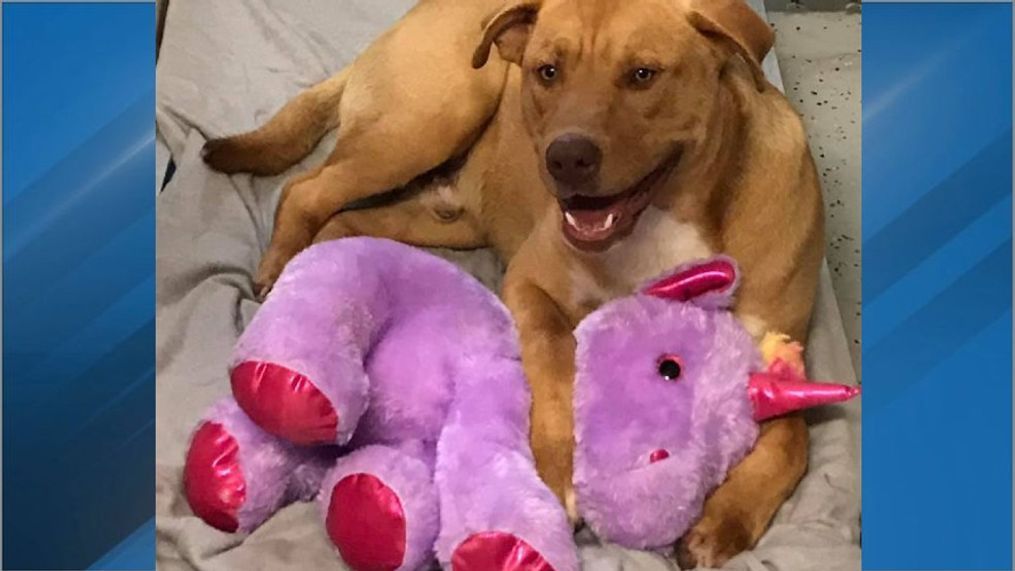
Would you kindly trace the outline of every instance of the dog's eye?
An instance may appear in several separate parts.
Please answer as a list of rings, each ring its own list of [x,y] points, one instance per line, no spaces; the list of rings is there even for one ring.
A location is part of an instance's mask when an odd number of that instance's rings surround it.
[[[537,68],[537,73],[540,79],[545,83],[551,83],[556,80],[559,74],[558,68],[554,65],[546,64]]]
[[[657,70],[645,67],[641,67],[634,70],[630,73],[630,81],[632,85],[639,87],[643,87],[649,84],[657,76],[658,72]]]
[[[658,374],[663,378],[669,381],[677,381],[681,376],[683,367],[681,359],[677,356],[673,355],[663,355],[658,361],[657,366]]]

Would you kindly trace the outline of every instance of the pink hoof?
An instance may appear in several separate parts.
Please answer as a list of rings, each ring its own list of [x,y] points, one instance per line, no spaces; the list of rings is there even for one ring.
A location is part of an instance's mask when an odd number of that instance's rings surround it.
[[[326,518],[326,527],[329,537],[337,547],[345,563],[356,571],[393,571],[403,564],[406,551],[406,523],[404,510],[397,495],[379,479],[374,476],[360,473],[347,476],[338,482],[333,490]]]
[[[306,376],[279,365],[264,362],[246,361],[235,367],[231,373],[231,383],[234,396],[241,409],[263,430],[291,442],[302,445],[333,444],[337,438],[338,414],[327,398]]]
[[[452,556],[452,571],[554,571],[553,567],[543,558],[541,554],[524,541],[512,534],[501,532],[486,532],[471,535],[456,548]]]
[[[238,460],[239,448],[236,441],[221,424],[206,422],[201,425],[192,440],[186,459],[184,474],[184,483],[186,498],[193,512],[212,527],[229,533],[236,532],[239,526],[237,515],[246,497],[246,484]]]

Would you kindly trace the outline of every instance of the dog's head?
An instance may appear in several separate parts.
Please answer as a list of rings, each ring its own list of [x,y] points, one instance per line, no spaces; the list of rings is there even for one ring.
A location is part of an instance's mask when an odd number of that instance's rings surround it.
[[[542,176],[561,205],[563,230],[572,244],[581,249],[603,249],[632,228],[642,210],[650,203],[654,191],[676,167],[687,149],[703,139],[719,93],[720,75],[730,58],[739,57],[749,65],[761,90],[766,85],[759,63],[773,43],[772,29],[741,0],[514,0],[485,22],[483,38],[474,55],[474,68],[484,65],[494,44],[504,59],[523,68],[522,103],[526,128],[542,161]]]

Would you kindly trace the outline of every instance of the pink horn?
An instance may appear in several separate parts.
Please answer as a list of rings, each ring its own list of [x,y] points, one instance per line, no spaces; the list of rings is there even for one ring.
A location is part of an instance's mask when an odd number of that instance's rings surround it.
[[[643,290],[645,294],[656,297],[684,302],[691,300],[707,293],[725,290],[735,283],[737,274],[735,265],[727,259],[716,259],[695,266],[657,281]]]
[[[818,383],[791,379],[766,373],[755,373],[750,375],[748,386],[749,397],[753,404],[755,420],[759,422],[800,410],[822,405],[843,402],[855,397],[861,393],[859,387],[828,383]]]

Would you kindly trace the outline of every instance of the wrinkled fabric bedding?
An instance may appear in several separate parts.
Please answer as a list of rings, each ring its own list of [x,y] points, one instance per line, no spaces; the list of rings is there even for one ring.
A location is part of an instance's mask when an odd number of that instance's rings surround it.
[[[192,515],[181,493],[182,464],[190,433],[206,407],[229,391],[225,366],[235,339],[257,309],[250,278],[269,237],[275,203],[286,176],[257,179],[248,175],[228,176],[210,171],[200,160],[200,150],[207,137],[247,130],[261,123],[293,95],[339,69],[411,5],[411,0],[305,0],[298,2],[274,0],[171,1],[157,68],[158,187],[157,254],[157,558],[159,570],[345,569],[329,545],[313,503],[288,506],[249,537],[233,536],[214,531]],[[813,412],[811,470],[757,548],[732,560],[725,569],[750,571],[795,570],[850,571],[860,569],[860,402]],[[812,378],[856,382],[827,271],[823,273],[808,355]],[[627,551],[597,542],[588,532],[579,533],[584,568],[591,571],[659,571],[677,569],[675,564],[657,555]],[[492,287],[498,287],[503,268],[489,251],[463,252],[440,251]],[[329,139],[295,171],[322,160],[333,140]],[[765,62],[770,78],[779,79],[773,58]],[[167,184],[161,179],[170,160],[176,168]]]

